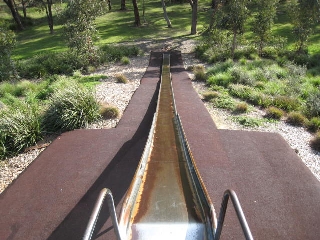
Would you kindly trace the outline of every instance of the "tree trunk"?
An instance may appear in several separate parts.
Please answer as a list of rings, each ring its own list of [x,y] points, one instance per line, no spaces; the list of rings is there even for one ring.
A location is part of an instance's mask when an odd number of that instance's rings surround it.
[[[165,1],[163,0],[161,0],[164,14],[164,17],[167,23],[169,29],[170,28],[172,27],[171,22],[167,14],[165,3]]]
[[[43,2],[44,7],[46,11],[47,18],[48,24],[50,30],[50,34],[53,34],[53,23],[52,8],[52,0],[47,0],[46,2],[48,3]]]
[[[197,33],[197,14],[198,4],[198,0],[189,0],[190,6],[191,4],[192,12],[192,16],[191,31],[191,35],[193,35]]]
[[[125,11],[123,10],[127,10],[126,7],[126,0],[121,0],[121,6],[120,10]]]
[[[236,41],[237,35],[237,31],[238,30],[234,29],[233,34],[233,40],[231,52],[232,59],[234,59],[234,55],[236,47]]]
[[[135,26],[141,26],[140,18],[139,13],[138,5],[137,4],[137,0],[132,0],[134,11],[135,22]]]
[[[22,2],[22,6],[24,18],[25,20],[27,17],[26,9],[27,3],[27,1],[22,0],[21,4]]]
[[[24,26],[23,26],[21,21],[20,16],[15,7],[14,1],[12,0],[4,0],[4,1],[7,5],[8,6],[15,21],[17,25],[19,30],[24,30]]]

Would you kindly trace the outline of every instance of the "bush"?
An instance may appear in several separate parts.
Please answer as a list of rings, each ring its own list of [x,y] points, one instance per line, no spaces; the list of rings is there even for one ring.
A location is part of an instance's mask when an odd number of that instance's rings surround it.
[[[217,98],[214,98],[212,101],[212,102],[215,107],[224,109],[233,110],[235,106],[235,102],[232,98],[227,95],[221,95]]]
[[[317,151],[320,151],[320,131],[318,131],[315,135],[313,139],[311,140],[310,144],[313,149]]]
[[[76,55],[69,51],[65,52],[59,53],[41,53],[30,59],[24,60],[17,63],[17,71],[20,77],[31,79],[32,78],[39,78],[50,75],[59,74],[71,75],[75,70],[80,69],[84,69],[88,67],[84,62],[81,62],[81,58],[78,58]]]
[[[320,91],[318,91],[310,93],[306,100],[306,115],[311,117],[315,117],[320,116]]]
[[[120,61],[123,65],[127,65],[130,64],[130,59],[128,57],[124,56],[125,57],[122,57]]]
[[[227,87],[232,81],[232,76],[228,73],[230,72],[226,72],[222,73],[222,72],[211,76],[208,78],[207,83],[210,85],[215,85]]]
[[[193,67],[194,79],[196,81],[206,81],[207,76],[206,78],[206,76],[205,69],[203,65],[197,65]]]
[[[121,74],[118,74],[115,76],[117,83],[124,83],[125,84],[129,82],[125,75]]]
[[[305,116],[299,112],[290,112],[288,116],[286,122],[294,126],[304,126],[306,124],[307,120]]]
[[[202,94],[203,96],[204,101],[210,101],[215,98],[219,97],[219,93],[215,91],[208,91],[210,92],[206,92]]]
[[[285,112],[280,109],[272,106],[266,109],[266,113],[265,117],[268,118],[279,120],[283,117],[284,113]]]
[[[282,109],[287,111],[291,111],[298,110],[300,103],[298,99],[296,98],[285,96],[277,96],[273,98],[272,104],[275,106]]]
[[[100,108],[100,113],[101,115],[104,119],[108,119],[117,118],[119,115],[120,114],[118,108],[114,107],[116,106],[105,105],[107,104],[102,104],[102,106]]]
[[[16,100],[11,106],[9,106],[0,112],[0,158],[4,158],[10,156],[15,155],[21,152],[25,148],[33,145],[42,138],[41,120],[40,109],[36,105],[26,102],[21,102]]]
[[[74,82],[70,82],[66,87],[64,83],[58,83],[57,86],[61,85],[53,94],[50,99],[49,107],[46,111],[44,115],[43,125],[44,125],[46,131],[50,132],[65,131],[71,130],[84,127],[100,118],[99,109],[99,105],[96,101],[93,95],[89,90],[82,87],[78,84]]]
[[[307,123],[307,127],[309,131],[316,132],[320,130],[320,118],[318,117],[314,117],[310,119]]]
[[[244,102],[240,102],[242,103],[238,103],[235,107],[234,112],[237,113],[244,113],[248,111],[248,104]]]
[[[255,118],[244,116],[238,116],[233,118],[234,120],[235,121],[242,125],[246,127],[260,127],[258,126],[262,125],[263,121]]]
[[[140,51],[140,50],[138,47],[134,46],[116,46],[106,45],[100,48],[100,57],[102,62],[111,62],[120,61],[122,57],[129,57],[138,56]]]

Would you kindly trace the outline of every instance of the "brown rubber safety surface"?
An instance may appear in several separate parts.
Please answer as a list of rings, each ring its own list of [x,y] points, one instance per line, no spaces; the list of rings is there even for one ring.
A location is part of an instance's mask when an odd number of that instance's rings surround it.
[[[21,239],[25,240],[46,239],[81,239],[83,235],[95,202],[101,189],[107,186],[112,191],[118,211],[121,206],[121,200],[130,184],[143,151],[156,107],[156,101],[158,93],[162,52],[152,52],[150,58],[149,65],[139,87],[133,96],[116,129],[98,130],[77,130],[63,134],[57,139],[21,174],[17,180],[0,195],[0,239]],[[101,228],[109,218],[108,209],[102,209],[104,214],[97,224],[97,231]],[[114,238],[113,229],[101,229],[105,236],[111,235],[108,239]]]
[[[273,133],[252,132],[246,131],[217,130],[209,114],[193,88],[187,74],[184,70],[181,56],[179,52],[174,52],[171,57],[173,89],[178,112],[181,118],[183,127],[198,169],[216,210],[219,213],[222,196],[226,189],[233,189],[237,193],[253,235],[254,239],[320,239],[320,184],[301,160],[280,135]],[[222,231],[221,239],[244,239],[240,226],[230,202],[227,213],[224,227]]]

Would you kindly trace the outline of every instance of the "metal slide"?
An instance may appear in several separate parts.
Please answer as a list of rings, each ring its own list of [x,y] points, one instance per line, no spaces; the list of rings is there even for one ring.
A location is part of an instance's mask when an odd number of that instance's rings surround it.
[[[198,189],[201,184],[197,175],[190,172],[187,160],[189,154],[187,149],[184,149],[183,138],[183,132],[179,122],[178,116],[175,111],[174,100],[171,84],[170,69],[170,54],[163,54],[163,60],[162,73],[160,90],[157,108],[147,144],[139,166],[126,197],[122,211],[119,224],[119,228],[122,239],[213,239],[214,219],[212,205],[202,189]],[[199,190],[203,197],[199,196]]]
[[[157,107],[144,151],[139,164],[124,201],[120,218],[118,225],[111,192],[107,189],[102,190],[88,224],[83,240],[91,239],[104,199],[108,198],[109,211],[112,218],[114,230],[118,240],[138,239],[143,240],[212,240],[219,240],[229,197],[231,198],[246,239],[253,239],[236,194],[231,189],[225,192],[221,207],[218,222],[212,204],[199,175],[181,125],[180,119],[175,107],[174,96],[171,83],[170,68],[170,53],[163,53],[163,59],[160,90]]]

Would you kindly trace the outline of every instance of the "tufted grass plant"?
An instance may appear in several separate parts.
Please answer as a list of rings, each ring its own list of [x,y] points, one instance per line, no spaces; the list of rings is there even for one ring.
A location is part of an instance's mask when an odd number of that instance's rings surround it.
[[[320,117],[314,117],[312,118],[308,121],[306,125],[308,130],[312,132],[316,132],[320,130]]]
[[[24,149],[35,144],[42,138],[41,117],[41,108],[37,105],[31,102],[21,101],[16,100],[15,102],[0,111],[0,158],[3,159],[7,157],[13,156],[19,153]]]
[[[244,113],[248,112],[248,108],[249,108],[247,103],[245,102],[241,102],[237,104],[236,105],[233,111],[235,113]]]
[[[310,145],[312,148],[313,149],[320,152],[320,131],[317,131],[317,132],[313,138],[310,143]]]
[[[125,84],[129,82],[129,81],[125,75],[121,74],[118,74],[115,76],[117,83],[121,83]]]
[[[100,113],[103,118],[106,119],[118,118],[120,114],[119,109],[117,107],[106,104],[102,104],[100,107]]]
[[[128,57],[124,56],[123,56],[120,61],[122,63],[120,64],[126,65],[130,64],[130,59]]]
[[[93,122],[98,120],[100,117],[99,111],[100,107],[91,91],[83,87],[77,83],[70,80],[69,84],[64,87],[65,88],[61,87],[56,90],[51,97],[48,109],[45,112],[43,122],[44,127],[47,132],[62,132],[84,127]]]
[[[204,101],[210,101],[215,98],[219,97],[219,92],[215,91],[208,91],[206,92],[205,92],[202,94]]]
[[[289,123],[290,125],[297,126],[303,126],[307,123],[307,119],[302,113],[298,112],[291,112],[290,114],[289,112],[286,122]]]
[[[206,81],[207,77],[205,71],[205,67],[202,65],[197,65],[193,67],[194,79],[196,81]]]
[[[271,106],[267,108],[266,111],[265,117],[271,119],[280,120],[284,115],[284,111],[276,107],[272,106]]]

